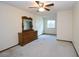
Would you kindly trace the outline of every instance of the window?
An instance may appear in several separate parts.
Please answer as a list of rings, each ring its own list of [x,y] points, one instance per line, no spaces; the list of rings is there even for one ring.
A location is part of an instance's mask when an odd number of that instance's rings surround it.
[[[47,28],[55,28],[55,20],[48,20],[47,23]]]

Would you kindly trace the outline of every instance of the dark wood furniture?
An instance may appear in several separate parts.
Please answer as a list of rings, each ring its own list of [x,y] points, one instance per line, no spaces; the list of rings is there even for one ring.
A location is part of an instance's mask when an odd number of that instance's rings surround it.
[[[19,44],[22,46],[33,41],[33,40],[37,39],[37,31],[25,31],[27,32],[18,33],[19,35]]]
[[[30,16],[29,18],[25,16],[23,16],[22,19],[22,32],[20,33],[18,33],[19,40],[19,44],[22,46],[23,46],[28,43],[32,42],[32,41],[37,39],[37,31],[35,31],[31,28],[33,27],[32,22],[32,18]],[[26,28],[24,30],[24,22],[26,20],[31,20],[30,25],[27,25],[30,27],[26,27],[25,25]]]

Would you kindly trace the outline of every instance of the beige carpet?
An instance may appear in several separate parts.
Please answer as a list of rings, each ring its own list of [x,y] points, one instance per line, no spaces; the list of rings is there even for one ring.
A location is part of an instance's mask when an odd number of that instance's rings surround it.
[[[50,35],[40,35],[42,36],[38,36],[40,37],[36,40],[22,47],[21,46],[17,46],[6,51],[2,53],[0,53],[0,56],[3,57],[76,57],[77,56],[75,51],[71,43],[67,42],[58,41],[56,40],[56,36]]]

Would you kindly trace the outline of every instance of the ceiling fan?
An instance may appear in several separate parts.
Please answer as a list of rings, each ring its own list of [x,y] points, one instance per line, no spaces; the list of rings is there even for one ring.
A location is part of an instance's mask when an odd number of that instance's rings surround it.
[[[51,11],[50,10],[48,7],[54,6],[54,3],[52,3],[45,5],[45,3],[44,2],[36,1],[35,2],[38,6],[37,7],[33,6],[34,7],[28,7],[31,8],[38,8],[38,11],[42,11],[41,12],[45,10],[47,11]]]

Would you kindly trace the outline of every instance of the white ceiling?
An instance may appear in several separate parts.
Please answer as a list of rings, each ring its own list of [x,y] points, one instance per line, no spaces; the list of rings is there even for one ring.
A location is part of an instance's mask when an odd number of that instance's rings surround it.
[[[28,7],[37,5],[33,3],[35,2],[31,1],[5,1],[2,3],[5,3],[13,6],[24,10],[27,11],[31,12],[32,13],[44,16],[47,15],[51,16],[57,12],[57,11],[62,10],[68,9],[72,9],[72,7],[74,3],[73,1],[46,1],[45,4],[48,4],[53,2],[54,4],[54,6],[53,7],[49,7],[50,11],[38,12],[37,13],[37,8],[28,8]]]

